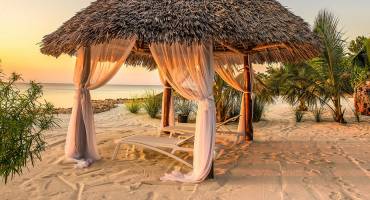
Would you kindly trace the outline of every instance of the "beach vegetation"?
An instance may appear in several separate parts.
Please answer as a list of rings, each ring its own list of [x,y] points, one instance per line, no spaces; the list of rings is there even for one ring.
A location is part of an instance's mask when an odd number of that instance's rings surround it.
[[[253,119],[252,117],[254,123],[255,122],[259,122],[261,120],[265,110],[266,102],[262,100],[259,96],[254,96],[253,99]]]
[[[162,102],[162,99],[160,95],[156,94],[154,90],[149,90],[148,92],[147,90],[143,97],[143,103],[142,105],[145,110],[147,113],[151,118],[155,118],[158,114],[160,110]]]
[[[126,107],[129,111],[130,112],[134,114],[137,114],[140,110],[142,106],[142,103],[140,99],[136,97],[135,97],[131,99],[127,102],[125,104]]]
[[[42,100],[43,91],[41,85],[34,82],[30,82],[27,91],[20,91],[15,84],[17,81],[21,81],[21,76],[14,73],[8,77],[3,74],[0,75],[0,176],[4,179],[5,183],[16,174],[20,175],[24,167],[26,167],[29,163],[33,166],[37,160],[41,160],[41,153],[46,149],[45,132],[57,126],[57,120],[53,114],[54,108],[52,104]]]
[[[310,105],[314,105],[317,101],[317,96],[315,95],[316,83],[315,79],[319,76],[313,67],[306,63],[301,63],[297,64],[288,64],[277,67],[271,67],[271,66],[267,68],[267,84],[272,92],[277,96],[281,96],[283,100],[290,104],[293,107],[301,111],[307,111]]]
[[[216,108],[216,116],[217,122],[222,122],[232,117],[239,115],[240,111],[241,99],[242,92],[236,90],[227,84],[219,75],[215,75],[215,83],[213,88]]]
[[[265,107],[270,104],[273,104],[275,101],[275,94],[273,90],[269,86],[267,82],[269,80],[265,73],[256,73],[258,74],[254,74],[253,81],[253,98],[252,96],[253,109],[252,118],[253,122],[259,122],[262,118],[265,111]]]
[[[186,123],[188,120],[189,115],[194,111],[196,106],[194,102],[186,99],[177,93],[175,93],[175,108],[177,115],[178,113],[179,122],[182,121],[180,122]],[[180,119],[181,117],[181,121]]]
[[[333,118],[336,122],[345,123],[344,115],[344,111],[341,100],[346,98],[345,95],[353,93],[353,87],[351,84],[351,79],[355,79],[351,74],[352,68],[348,57],[345,52],[345,41],[342,34],[338,29],[338,19],[332,14],[325,10],[321,10],[316,18],[314,26],[314,31],[320,39],[321,43],[321,53],[318,57],[302,63],[286,64],[279,67],[268,67],[267,74],[268,79],[267,83],[275,95],[279,95],[287,102],[293,106],[297,111],[307,111],[311,106],[316,106],[318,102],[331,110],[333,114]]]
[[[302,122],[303,118],[304,114],[305,116],[305,111],[303,111],[298,108],[297,108],[294,110],[295,114],[295,118],[296,122]]]
[[[350,52],[350,58],[352,66],[351,78],[351,82],[354,89],[355,89],[360,85],[366,82],[366,80],[370,80],[370,38],[367,38],[363,36],[358,36],[356,39],[351,41],[349,46],[348,48]]]
[[[311,111],[313,115],[316,122],[321,122],[322,120],[322,114],[324,110],[322,106],[321,105],[319,106],[316,104],[312,110],[313,111]]]
[[[350,41],[348,48],[348,50],[349,50],[351,54],[355,55],[362,51],[364,48],[365,43],[367,42],[368,38],[364,36],[357,36],[356,39]]]
[[[360,115],[361,117],[361,113],[357,111],[354,110],[353,112],[356,122],[358,122],[358,124],[361,120]]]
[[[241,100],[243,93],[233,88],[226,83],[220,76],[216,75],[215,78],[214,92],[216,108],[217,112],[217,121],[220,122],[224,121],[232,117],[236,116],[240,114],[240,110]],[[269,104],[274,103],[274,98],[275,94],[273,92],[265,82],[268,80],[266,74],[258,73],[253,76],[253,95],[257,102],[252,105],[260,108],[253,108],[253,112],[256,112],[254,117],[258,122],[262,116],[264,111],[264,107]],[[243,79],[237,77],[238,80]]]
[[[344,95],[350,93],[351,88],[349,78],[350,76],[346,67],[348,64],[345,55],[345,41],[343,38],[343,34],[338,27],[339,20],[333,14],[326,10],[321,10],[316,18],[314,25],[314,31],[320,39],[322,47],[320,56],[312,61],[311,63],[317,70],[321,76],[319,76],[319,87],[321,91],[321,95],[326,99],[327,99],[331,102],[332,106],[329,106],[332,111],[334,120],[341,123],[345,123],[344,112],[341,102],[341,98],[345,98]]]

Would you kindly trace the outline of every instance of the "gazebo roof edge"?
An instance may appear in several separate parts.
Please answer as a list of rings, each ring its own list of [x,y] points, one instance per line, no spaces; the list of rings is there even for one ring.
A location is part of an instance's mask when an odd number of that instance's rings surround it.
[[[288,62],[304,60],[314,57],[319,53],[318,49],[319,43],[317,38],[312,32],[309,25],[275,0],[233,0],[229,1],[217,0],[208,0],[204,1],[194,0],[134,0],[98,0],[79,12],[54,32],[44,37],[41,43],[41,53],[57,57],[63,54],[74,55],[79,46],[86,46],[108,42],[114,39],[126,39],[133,36],[137,37],[138,48],[130,54],[127,63],[135,65],[147,65],[152,68],[155,64],[150,54],[144,55],[148,50],[150,43],[157,42],[175,43],[176,42],[185,43],[213,41],[215,51],[229,51],[252,55],[253,62]]]

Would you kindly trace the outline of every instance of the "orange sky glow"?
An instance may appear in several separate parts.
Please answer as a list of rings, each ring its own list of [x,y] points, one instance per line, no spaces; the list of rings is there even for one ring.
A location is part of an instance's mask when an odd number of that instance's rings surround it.
[[[63,83],[72,83],[73,70],[76,58],[68,56],[62,56],[57,59],[40,53],[38,44],[42,39],[43,36],[55,30],[65,21],[72,17],[75,13],[90,4],[91,0],[0,0],[0,49],[1,69],[6,73],[14,72],[21,73],[26,81],[33,80],[40,82]],[[284,5],[290,8],[297,15],[301,16],[307,21],[312,24],[313,20],[319,9],[324,8],[328,8],[336,14],[341,20],[341,24],[347,37],[352,39],[357,35],[370,36],[370,27],[368,22],[370,15],[365,8],[369,8],[370,4],[368,0],[357,0],[355,5],[352,1],[340,0],[336,1],[335,6],[331,4],[335,1],[329,0],[300,1],[292,0],[278,0]],[[148,85],[159,84],[159,79],[156,71],[148,72],[144,69],[123,68],[110,83],[115,84],[131,84]]]

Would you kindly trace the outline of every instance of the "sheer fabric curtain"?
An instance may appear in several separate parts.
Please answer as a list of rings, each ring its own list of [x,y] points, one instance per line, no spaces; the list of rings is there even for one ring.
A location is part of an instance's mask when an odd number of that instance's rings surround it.
[[[166,44],[151,44],[150,49],[161,74],[179,94],[188,99],[198,102],[198,108],[196,120],[196,126],[194,147],[193,156],[193,171],[185,175],[178,172],[173,172],[162,177],[161,180],[167,180],[185,182],[199,182],[204,180],[210,171],[212,163],[215,140],[215,116],[216,114],[213,93],[213,81],[214,77],[213,58],[213,48],[211,43],[205,44],[200,44],[196,43],[187,45],[177,43],[172,45]]]
[[[96,45],[89,47],[82,47],[78,50],[74,76],[75,94],[74,102],[66,139],[65,152],[66,158],[77,160],[80,167],[85,167],[89,165],[94,161],[100,159],[96,144],[96,139],[93,113],[90,94],[90,90],[92,90],[100,87],[107,83],[116,73],[127,58],[135,43],[135,39],[130,39],[126,40],[113,40],[109,43]]]
[[[244,70],[244,61],[243,56],[237,54],[231,53],[227,53],[221,54],[215,54],[214,59],[214,64],[216,73],[227,83],[232,87],[237,90],[244,93],[248,92],[246,87],[245,87],[243,74]],[[240,115],[238,128],[238,132],[239,132],[246,136],[246,122],[245,118],[246,118],[245,100],[245,96],[243,94],[242,97],[240,111]]]

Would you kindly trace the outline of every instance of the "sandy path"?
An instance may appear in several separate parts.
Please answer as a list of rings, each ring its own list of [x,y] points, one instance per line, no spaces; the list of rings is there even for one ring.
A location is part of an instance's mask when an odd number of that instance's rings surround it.
[[[49,146],[43,156],[43,160],[33,168],[26,169],[21,177],[16,177],[6,185],[0,183],[0,199],[144,199],[292,199],[370,199],[370,118],[363,118],[362,123],[354,123],[349,112],[346,117],[350,123],[343,125],[330,122],[330,116],[326,116],[325,122],[315,123],[308,114],[302,123],[294,123],[293,115],[288,106],[284,104],[278,104],[270,107],[264,121],[255,124],[255,132],[256,142],[242,146],[233,146],[227,141],[219,140],[218,144],[225,151],[216,162],[216,179],[199,184],[186,184],[161,182],[157,180],[166,172],[178,168],[185,172],[190,169],[170,159],[151,151],[143,151],[139,149],[125,157],[126,147],[122,147],[118,159],[114,161],[110,160],[114,147],[113,140],[122,137],[133,134],[155,134],[159,119],[150,119],[144,114],[134,115],[129,113],[121,107],[112,110],[95,116],[97,131],[98,146],[103,159],[86,169],[74,169],[72,164],[63,161],[64,139],[68,123],[68,115],[60,115],[61,127],[47,134]],[[191,158],[184,153],[179,156]]]

